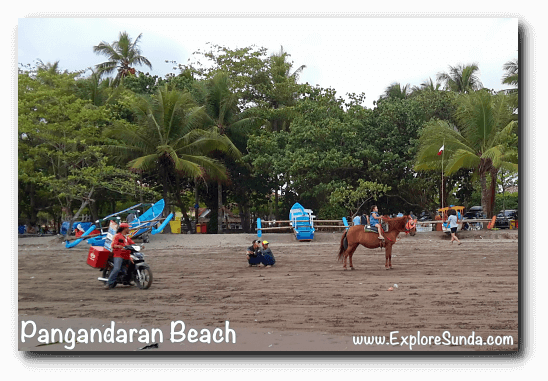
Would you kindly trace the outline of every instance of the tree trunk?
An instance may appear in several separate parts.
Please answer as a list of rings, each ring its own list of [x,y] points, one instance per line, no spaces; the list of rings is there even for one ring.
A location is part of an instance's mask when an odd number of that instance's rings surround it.
[[[487,187],[487,180],[486,173],[484,172],[480,174],[481,182],[481,193],[482,195],[481,200],[481,204],[483,209],[483,213],[484,213],[489,217],[490,215],[488,214],[489,210],[489,190]]]
[[[35,188],[33,183],[30,183],[28,188],[30,205],[28,219],[28,223],[29,227],[33,227],[36,226],[38,220],[37,215],[36,205]]]
[[[90,204],[90,210],[92,218],[93,223],[94,222],[98,220],[99,220],[97,202],[93,202],[91,203]]]
[[[496,183],[496,177],[498,169],[494,167],[492,161],[489,159],[481,159],[479,167],[479,172],[481,180],[482,204],[484,214],[489,218],[493,217],[493,212],[495,199]],[[490,175],[490,185],[488,188],[487,181],[487,175]]]
[[[65,240],[69,239],[72,228],[73,223],[79,216],[82,210],[89,204],[90,200],[91,197],[94,191],[94,187],[92,187],[87,197],[82,200],[82,203],[79,209],[76,214],[70,217],[69,222],[69,229],[68,227],[67,232],[65,235]]]
[[[198,182],[196,179],[195,186],[195,207],[194,205],[195,211],[195,224],[196,228],[198,226],[199,218],[199,199],[198,186]],[[193,232],[196,233],[196,231]]]
[[[223,233],[222,226],[223,217],[222,208],[222,185],[219,181],[218,184],[218,214],[217,219],[218,227],[217,231],[218,235]]]
[[[490,199],[489,212],[488,216],[490,217],[494,215],[495,215],[494,206],[495,208],[495,203],[496,191],[497,183],[496,179],[497,173],[498,172],[496,168],[492,167],[490,171],[491,178],[490,195]]]
[[[278,212],[279,214],[278,205],[279,199],[278,190],[278,186],[276,186],[274,201],[274,207],[275,219],[277,220],[279,219]]]

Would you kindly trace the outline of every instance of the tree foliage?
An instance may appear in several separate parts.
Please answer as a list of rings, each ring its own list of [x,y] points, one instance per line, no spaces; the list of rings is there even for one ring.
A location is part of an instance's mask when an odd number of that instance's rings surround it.
[[[436,209],[442,199],[465,205],[481,197],[486,211],[493,211],[498,173],[517,169],[517,94],[518,72],[517,59],[504,64],[502,82],[513,88],[496,95],[482,88],[477,64],[450,66],[448,73],[438,73],[435,84],[430,78],[417,86],[392,82],[371,110],[363,106],[365,94],[338,95],[336,90],[298,82],[306,63],[294,64],[283,47],[271,54],[264,47],[233,48],[212,44],[194,53],[187,65],[177,65],[181,72],[160,77],[137,71],[135,65],[152,66],[139,49],[141,34],[134,40],[123,31],[113,43],[102,42],[92,49],[108,59],[91,71],[71,73],[61,70],[59,62],[30,65],[19,73],[18,162],[20,217],[34,224],[40,211],[59,217],[62,211],[74,217],[85,210],[96,214],[137,199],[149,201],[160,196],[180,208],[190,229],[188,211],[191,203],[205,204],[217,214],[221,205],[232,205],[239,212],[246,230],[251,232],[252,219],[264,212],[282,219],[294,202],[300,202],[321,218],[339,218],[368,210],[374,201],[385,214]],[[445,143],[443,177],[438,149]],[[213,220],[207,231],[216,232],[218,227]],[[117,72],[114,79],[103,75]]]

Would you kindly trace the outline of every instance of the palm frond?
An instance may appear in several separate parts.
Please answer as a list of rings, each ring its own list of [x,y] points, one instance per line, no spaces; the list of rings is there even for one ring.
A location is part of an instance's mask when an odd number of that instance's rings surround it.
[[[476,168],[480,162],[480,158],[476,155],[468,150],[458,149],[449,157],[445,166],[444,171],[445,175],[450,175],[456,172],[462,168]]]
[[[467,151],[475,155],[474,150],[470,148],[470,143],[456,130],[446,121],[440,120],[434,120],[427,123],[424,127],[420,137],[420,143],[416,158],[415,170],[419,171],[440,170],[442,163],[442,157],[437,153],[443,144],[445,147],[443,155],[448,158],[455,152],[459,150]]]
[[[227,180],[226,172],[226,168],[218,161],[207,156],[181,155],[179,159],[180,161],[179,166],[180,170],[188,174],[189,177],[203,177],[205,171],[213,178],[221,180]]]
[[[150,154],[130,161],[128,165],[130,168],[147,170],[155,168],[157,164],[158,159],[158,155],[156,154]]]

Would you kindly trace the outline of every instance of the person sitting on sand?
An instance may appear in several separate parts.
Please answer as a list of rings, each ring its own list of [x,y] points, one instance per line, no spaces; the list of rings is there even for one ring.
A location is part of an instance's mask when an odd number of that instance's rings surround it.
[[[262,261],[262,256],[260,246],[259,247],[260,241],[258,240],[253,240],[252,242],[252,246],[248,247],[247,250],[247,257],[249,265],[249,267],[255,265],[259,266]]]
[[[372,227],[376,227],[379,235],[378,239],[384,240],[384,238],[382,234],[382,229],[380,223],[380,217],[378,214],[378,207],[374,204],[371,209],[370,220],[370,226]]]
[[[265,240],[265,241],[262,242],[262,248],[261,252],[263,257],[263,264],[267,267],[271,266],[275,264],[275,259],[273,254],[271,250],[268,246],[269,242]]]

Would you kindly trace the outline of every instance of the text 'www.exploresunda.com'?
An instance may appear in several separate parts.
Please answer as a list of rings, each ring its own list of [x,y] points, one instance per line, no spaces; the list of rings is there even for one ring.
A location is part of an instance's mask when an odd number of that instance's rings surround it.
[[[353,336],[353,345],[377,346],[381,345],[404,346],[409,347],[410,351],[416,346],[449,345],[457,346],[468,345],[491,346],[513,345],[514,341],[512,336],[488,336],[485,340],[482,336],[476,335],[474,331],[469,336],[461,335],[453,335],[448,331],[444,331],[441,336],[423,335],[418,331],[416,335],[409,335],[405,336],[399,335],[399,331],[391,331],[389,337],[383,336]]]

